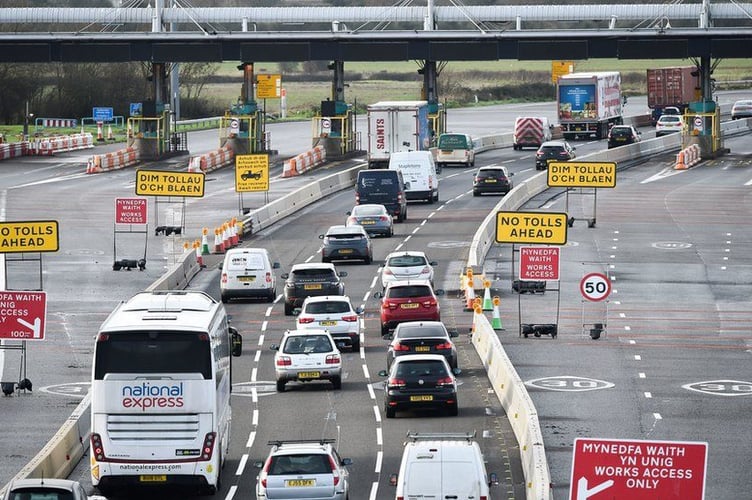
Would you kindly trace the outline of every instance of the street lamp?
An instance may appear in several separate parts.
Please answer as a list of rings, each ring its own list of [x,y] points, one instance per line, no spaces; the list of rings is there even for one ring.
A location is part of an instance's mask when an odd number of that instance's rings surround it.
[[[34,114],[29,112],[29,103],[30,102],[26,101],[25,106],[24,122],[23,129],[23,140],[26,141],[28,140],[29,128],[29,123],[30,119],[34,117]]]

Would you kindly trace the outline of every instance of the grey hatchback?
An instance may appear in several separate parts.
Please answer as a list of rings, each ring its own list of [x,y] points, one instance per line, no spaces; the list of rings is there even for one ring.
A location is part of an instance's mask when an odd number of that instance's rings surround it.
[[[372,244],[369,236],[363,226],[357,225],[348,226],[344,225],[336,225],[329,228],[326,233],[318,237],[324,241],[321,250],[321,261],[326,263],[335,260],[361,260],[366,264],[370,264],[373,258],[373,253]]]

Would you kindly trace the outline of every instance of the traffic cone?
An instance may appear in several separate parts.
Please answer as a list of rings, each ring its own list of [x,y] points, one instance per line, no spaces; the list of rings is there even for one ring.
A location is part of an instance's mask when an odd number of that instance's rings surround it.
[[[489,280],[484,280],[483,285],[484,283],[484,295],[482,309],[485,311],[489,311],[493,309],[493,305],[490,293],[490,289],[491,283]]]
[[[112,130],[111,125],[108,124],[107,135],[107,140],[109,141],[113,141],[115,140],[114,137]]]
[[[684,152],[682,149],[676,156],[676,164],[674,168],[674,169],[678,170],[682,170],[687,169],[687,165],[685,163],[685,158]]]
[[[223,254],[225,250],[223,242],[221,236],[221,228],[215,228],[214,249],[214,254]]]
[[[474,304],[473,313],[473,318],[470,332],[473,333],[476,331],[476,325],[477,319],[482,313],[482,309],[479,301]]]
[[[193,244],[193,250],[195,251],[197,264],[198,264],[200,268],[204,268],[205,267],[202,254],[200,250],[201,244],[200,240],[195,240]]]
[[[98,142],[102,142],[104,141],[103,132],[103,123],[101,122],[97,122],[97,140]]]
[[[473,274],[472,269],[467,269],[466,276],[465,301],[466,301],[465,308],[466,311],[473,311],[473,302],[475,298],[475,294],[473,286]]]
[[[499,310],[500,302],[500,298],[497,296],[493,296],[493,306],[492,321],[491,325],[494,330],[504,330]]]
[[[229,230],[228,228],[229,224],[225,221],[222,225],[222,235],[223,243],[225,247],[225,249],[228,249],[232,247]]]
[[[202,230],[201,251],[202,256],[203,255],[207,255],[211,253],[210,252],[208,241],[208,228],[204,227]]]
[[[233,246],[237,246],[239,242],[239,240],[237,230],[237,218],[233,217],[230,222],[229,226],[231,242]]]

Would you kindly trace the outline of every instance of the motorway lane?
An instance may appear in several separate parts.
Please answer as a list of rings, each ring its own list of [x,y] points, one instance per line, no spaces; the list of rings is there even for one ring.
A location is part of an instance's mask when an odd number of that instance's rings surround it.
[[[562,250],[561,306],[558,338],[519,338],[515,329],[503,336],[506,351],[528,387],[539,414],[557,499],[565,498],[569,489],[573,439],[583,437],[709,442],[706,497],[720,500],[748,498],[752,481],[746,466],[751,457],[748,444],[752,438],[747,422],[752,385],[749,368],[752,279],[752,259],[749,255],[749,220],[752,207],[748,202],[752,163],[748,135],[726,141],[733,154],[680,173],[673,170],[673,155],[618,172],[616,189],[599,191],[596,228],[589,229],[584,221],[576,221],[568,235],[568,243]],[[556,293],[519,296],[511,293],[510,245],[501,245],[490,252],[486,267],[496,267],[502,292],[502,317],[509,317],[512,326],[522,322],[556,322]],[[583,301],[578,288],[582,275],[591,271],[608,273],[614,289],[607,304]],[[563,211],[564,196],[553,200],[540,196],[521,210]],[[586,216],[592,209],[592,198],[571,195],[569,208]],[[591,340],[582,324],[604,322],[608,330],[599,341]],[[600,390],[576,391],[575,380],[565,377],[578,377],[581,389],[588,378],[614,385]],[[687,384],[699,384],[703,392],[688,390]],[[546,388],[533,381],[548,377]]]

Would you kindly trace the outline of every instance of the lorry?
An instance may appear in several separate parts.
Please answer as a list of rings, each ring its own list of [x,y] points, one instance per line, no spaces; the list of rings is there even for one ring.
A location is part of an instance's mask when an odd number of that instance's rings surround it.
[[[382,101],[367,106],[368,137],[367,156],[368,168],[388,168],[389,159],[392,152],[402,151],[429,150],[433,137],[432,130],[429,119],[429,105],[427,101]]]
[[[676,107],[682,115],[685,112],[691,102],[700,100],[699,94],[700,90],[699,73],[696,67],[692,66],[674,67],[647,69],[647,104],[651,110],[651,122],[654,126],[667,107]]]
[[[611,126],[623,124],[623,105],[625,101],[622,96],[621,89],[621,79],[620,72],[611,72],[573,73],[561,76],[557,83],[557,106],[559,123],[565,139],[574,139],[580,136],[588,137],[594,135],[598,140],[606,137]]]

